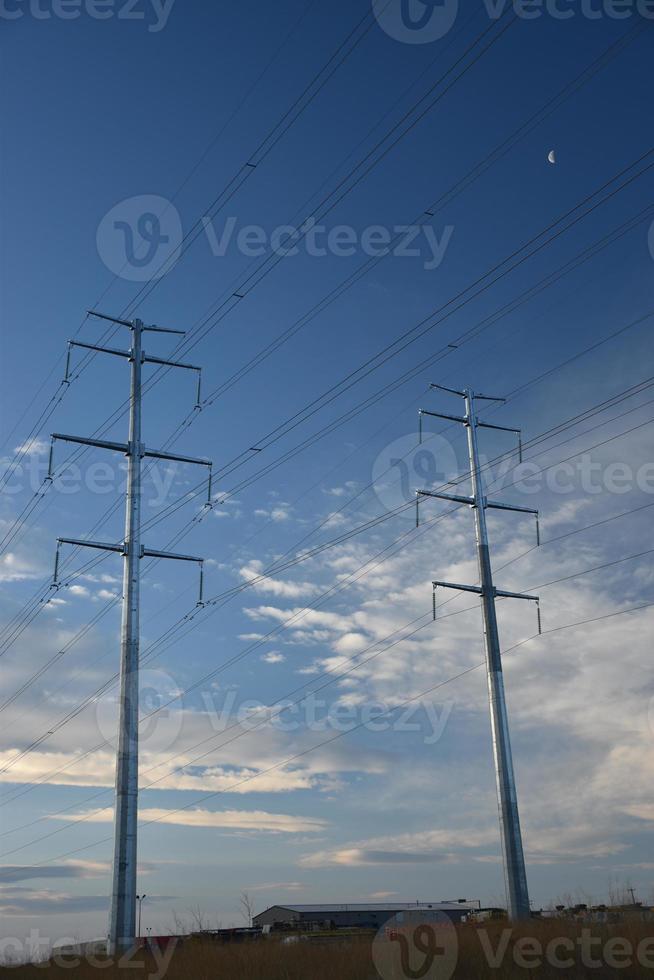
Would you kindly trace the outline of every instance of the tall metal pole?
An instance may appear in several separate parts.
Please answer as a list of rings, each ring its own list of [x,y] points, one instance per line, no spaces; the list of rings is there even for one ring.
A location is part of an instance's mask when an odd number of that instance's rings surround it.
[[[467,431],[474,509],[487,667],[487,674],[499,811],[509,914],[511,919],[530,918],[530,908],[509,731],[495,600],[496,592],[493,582],[486,521],[486,503],[478,449],[475,397],[473,389],[465,389]]]
[[[141,320],[128,321],[89,310],[89,315],[127,327],[131,330],[132,343],[129,351],[99,346],[76,340],[69,341],[69,350],[78,347],[127,359],[130,364],[129,442],[124,443],[53,432],[49,468],[52,475],[54,442],[59,440],[121,453],[128,458],[128,469],[124,542],[110,543],[86,539],[58,538],[54,585],[58,588],[59,549],[64,544],[119,553],[123,555],[123,595],[121,641],[119,718],[115,798],[115,834],[112,891],[109,931],[109,950],[113,953],[132,947],[136,936],[136,900],[138,795],[139,644],[140,560],[145,557],[198,563],[200,567],[200,588],[198,606],[203,606],[203,559],[190,555],[151,549],[141,546],[141,463],[143,456],[208,467],[206,508],[212,508],[212,461],[146,448],[142,442],[141,429],[142,367],[145,362],[198,373],[196,408],[200,407],[200,367],[146,354],[141,343],[144,332],[184,335],[184,331],[143,324]],[[66,362],[66,382],[69,374],[70,355]]]
[[[115,834],[109,944],[113,952],[132,947],[136,934],[137,827],[138,815],[139,635],[140,562],[141,554],[140,526],[141,494],[141,459],[142,455],[141,424],[142,321],[136,319],[132,325],[130,409],[123,582],[118,749],[116,771],[115,810]]]

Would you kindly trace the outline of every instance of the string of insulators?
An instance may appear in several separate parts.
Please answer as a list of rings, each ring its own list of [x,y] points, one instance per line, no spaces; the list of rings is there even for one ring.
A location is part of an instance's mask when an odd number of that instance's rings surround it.
[[[60,544],[58,543],[55,556],[54,574],[53,577],[52,588],[57,589],[59,588],[59,582],[58,578],[59,572],[60,550]]]
[[[69,385],[70,383],[70,368],[71,352],[72,346],[70,342],[68,344],[64,377],[62,383]]]
[[[213,475],[212,464],[208,464],[209,466],[208,489],[208,495],[207,500],[205,506],[211,509],[213,505],[212,496],[212,485]]]
[[[197,605],[199,607],[204,606],[203,593],[204,595],[204,561],[200,562],[199,596],[196,606]]]

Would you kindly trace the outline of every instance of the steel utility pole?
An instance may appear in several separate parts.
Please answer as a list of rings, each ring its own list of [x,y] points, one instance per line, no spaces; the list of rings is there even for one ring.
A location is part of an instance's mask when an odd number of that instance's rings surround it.
[[[142,909],[142,901],[148,896],[144,893],[140,895],[136,895],[136,899],[138,903],[138,919],[137,934],[137,938],[141,938],[141,931]]]
[[[211,465],[209,461],[145,448],[141,440],[142,366],[146,363],[187,369],[198,373],[196,407],[200,408],[200,368],[144,354],[142,343],[143,332],[153,332],[184,335],[182,331],[144,325],[141,320],[125,321],[89,310],[92,315],[123,325],[131,331],[132,343],[129,351],[101,347],[76,341],[69,342],[65,381],[69,378],[71,348],[78,347],[126,358],[130,365],[129,439],[126,444],[53,433],[49,471],[51,476],[54,442],[59,440],[121,452],[128,460],[124,541],[118,544],[59,537],[55,565],[55,586],[58,586],[59,552],[62,544],[113,551],[123,555],[123,603],[122,607],[119,721],[115,792],[115,835],[111,908],[109,930],[109,946],[111,953],[130,948],[136,938],[136,900],[138,793],[139,657],[140,562],[143,557],[166,558],[200,563],[200,589],[199,604],[202,604],[202,577],[203,559],[192,556],[146,549],[141,543],[141,461],[146,457],[203,465],[209,468],[207,505],[211,506]]]
[[[431,491],[417,491],[417,502],[421,496],[435,497],[469,505],[474,510],[480,586],[458,584],[439,581],[433,582],[434,612],[436,617],[435,590],[439,587],[452,588],[480,595],[483,617],[487,672],[495,769],[509,917],[515,920],[530,918],[530,907],[511,747],[495,601],[496,597],[517,598],[540,602],[537,596],[499,590],[494,586],[490,556],[486,518],[486,508],[516,511],[536,515],[539,544],[538,510],[490,501],[486,498],[478,445],[478,427],[490,428],[520,434],[520,430],[483,422],[477,418],[476,400],[501,401],[505,399],[476,394],[470,388],[460,391],[437,385],[429,386],[460,396],[465,400],[466,414],[462,417],[422,410],[420,414],[439,417],[465,425],[467,432],[472,497]],[[538,620],[540,633],[540,611],[538,607]]]

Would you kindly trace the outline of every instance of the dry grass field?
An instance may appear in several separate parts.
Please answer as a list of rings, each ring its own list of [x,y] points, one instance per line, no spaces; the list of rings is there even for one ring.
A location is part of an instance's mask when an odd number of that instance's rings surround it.
[[[499,922],[484,926],[460,926],[456,931],[457,956],[453,971],[437,958],[432,969],[424,972],[425,958],[412,959],[409,972],[398,965],[383,968],[381,980],[449,980],[580,980],[654,980],[654,923],[635,922],[603,926],[589,926],[563,921],[541,921],[511,929],[508,924]],[[109,980],[128,977],[176,980],[379,980],[380,976],[375,966],[371,939],[364,937],[351,940],[308,941],[290,945],[271,939],[240,945],[223,945],[197,940],[187,941],[167,958],[160,952],[156,958],[146,951],[119,966],[99,960],[95,965],[82,961],[20,966],[0,967],[0,977],[21,980],[41,978],[87,980],[99,977]]]

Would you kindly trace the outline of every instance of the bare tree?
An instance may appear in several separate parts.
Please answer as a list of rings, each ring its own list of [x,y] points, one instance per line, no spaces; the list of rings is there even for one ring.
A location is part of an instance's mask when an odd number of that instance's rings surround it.
[[[172,924],[168,926],[168,931],[174,935],[183,935],[189,932],[189,926],[187,922],[176,910],[172,910],[171,916],[172,920]]]
[[[201,932],[207,929],[207,919],[199,904],[188,909],[194,927],[194,931]]]
[[[240,905],[241,913],[246,922],[247,926],[251,927],[253,922],[254,908],[254,904],[252,899],[247,892],[243,891],[240,897]]]

